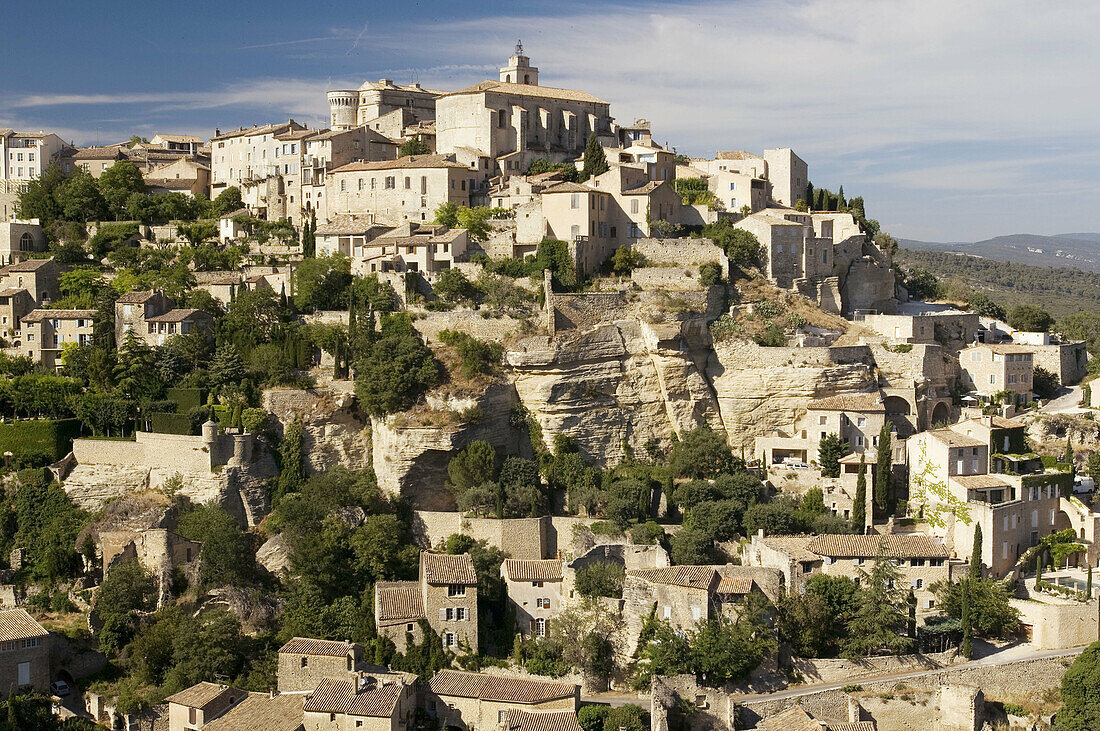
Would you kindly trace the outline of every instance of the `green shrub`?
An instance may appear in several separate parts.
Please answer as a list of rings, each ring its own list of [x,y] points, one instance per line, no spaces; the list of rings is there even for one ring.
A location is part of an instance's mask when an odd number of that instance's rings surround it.
[[[72,440],[80,434],[80,421],[76,419],[35,419],[11,421],[0,423],[0,452],[12,452],[13,467],[40,467],[58,461],[72,449]]]
[[[158,412],[150,414],[151,431],[157,433],[169,434],[190,435],[194,433],[192,427],[192,421],[187,413],[182,414]]]
[[[165,391],[167,400],[175,402],[178,406],[177,411],[181,412],[186,412],[193,408],[201,406],[206,403],[207,393],[206,389],[196,388],[170,388]]]

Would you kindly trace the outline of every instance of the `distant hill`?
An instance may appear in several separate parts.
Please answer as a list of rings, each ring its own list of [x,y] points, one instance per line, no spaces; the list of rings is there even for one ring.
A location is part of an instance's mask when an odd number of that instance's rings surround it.
[[[904,269],[919,268],[928,270],[944,281],[955,280],[970,288],[985,291],[993,299],[1007,309],[1022,303],[1038,304],[1057,318],[1082,311],[1088,311],[1100,315],[1100,277],[1082,267],[1073,268],[1064,265],[1056,267],[1025,264],[994,256],[973,256],[941,251],[900,248],[895,258]],[[959,247],[965,252],[977,244]]]
[[[978,242],[930,242],[904,239],[898,240],[901,247],[911,250],[963,253],[972,256],[1038,266],[1073,267],[1092,272],[1100,272],[1100,233],[1075,233],[1051,236],[1028,234],[1016,234],[996,237]]]

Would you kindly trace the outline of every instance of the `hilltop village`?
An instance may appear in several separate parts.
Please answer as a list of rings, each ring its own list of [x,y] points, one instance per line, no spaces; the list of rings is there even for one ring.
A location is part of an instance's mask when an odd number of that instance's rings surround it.
[[[383,79],[328,93],[329,128],[312,129],[291,120],[197,136],[169,134],[80,149],[53,134],[0,130],[0,444],[0,684],[17,727],[150,729],[660,731],[757,729],[1049,728],[1089,728],[1095,712],[1072,679],[1096,670],[1100,587],[1093,587],[1100,509],[1093,510],[1100,444],[1087,342],[1063,336],[1047,312],[971,290],[957,301],[934,301],[934,276],[894,266],[897,244],[856,198],[812,185],[808,164],[789,148],[682,156],[642,119],[625,125],[592,93],[548,86],[520,45],[494,79],[451,92]]]

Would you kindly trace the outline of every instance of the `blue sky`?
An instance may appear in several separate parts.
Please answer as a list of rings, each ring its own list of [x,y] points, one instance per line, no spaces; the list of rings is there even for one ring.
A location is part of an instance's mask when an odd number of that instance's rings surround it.
[[[1100,100],[1095,92],[1100,63],[1094,30],[1100,22],[1100,3],[1083,0],[1043,3],[1019,0],[763,0],[580,3],[576,2],[263,2],[66,2],[10,3],[4,12],[7,28],[49,28],[47,43],[39,33],[8,33],[0,91],[0,127],[52,130],[83,145],[160,132],[212,134],[213,130],[293,118],[313,126],[325,125],[327,88],[355,88],[365,79],[419,80],[427,88],[454,89],[493,77],[520,37],[546,85],[583,89],[612,102],[612,114],[621,121],[648,118],[658,140],[690,155],[712,155],[715,150],[792,146],[809,164],[813,183],[865,197],[869,213],[897,236],[934,240],[970,240],[1017,232],[1099,231],[1095,191],[1100,174]]]

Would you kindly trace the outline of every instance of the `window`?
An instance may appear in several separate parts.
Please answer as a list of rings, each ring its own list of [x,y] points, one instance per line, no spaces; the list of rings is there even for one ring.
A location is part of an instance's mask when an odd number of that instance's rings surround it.
[[[452,584],[448,586],[448,597],[464,597],[466,594],[466,587],[463,585],[456,585]]]
[[[308,657],[304,656],[300,658],[300,668],[307,668],[308,666]]]
[[[692,610],[692,616],[693,620],[697,621],[701,619],[701,611],[699,607],[693,605]]]
[[[358,181],[358,190],[360,191],[364,190],[364,188],[365,182],[363,178],[359,178]]]
[[[733,191],[736,190],[736,183],[734,182],[730,182],[729,185],[729,190]]]
[[[443,618],[446,621],[450,621],[454,620],[454,607],[447,607],[442,610]]]
[[[827,416],[819,416],[819,425],[826,425],[827,423]]]
[[[340,184],[340,191],[345,193],[346,189],[346,181],[345,179],[341,179]]]
[[[503,724],[505,720],[507,714],[507,710],[503,709],[498,710],[498,723]]]
[[[914,583],[914,588],[918,590],[922,589],[923,587],[923,579],[921,578],[917,578]]]
[[[192,707],[188,709],[188,722],[191,724],[197,724],[197,709]]]
[[[580,206],[580,194],[576,193],[572,193],[571,198],[570,205],[571,209],[578,209]]]
[[[497,125],[499,128],[503,128],[507,126],[507,119],[506,110],[498,110],[497,115]]]
[[[407,190],[411,189],[411,179],[408,175],[404,179],[404,189]]]
[[[671,617],[671,609],[668,605],[663,608],[663,613],[664,619],[670,619]]]
[[[450,632],[444,632],[442,639],[443,645],[446,647],[452,647],[456,645],[456,638],[454,634]]]
[[[543,618],[538,618],[534,620],[534,630],[536,635],[542,637],[546,635],[546,620]]]
[[[631,213],[636,215],[639,211],[639,202],[637,198],[633,198],[631,201]]]
[[[467,621],[467,612],[466,608],[462,607],[455,608],[455,617],[456,621]]]
[[[1008,544],[1007,542],[1002,542],[1002,558],[1005,559],[1009,558]]]
[[[385,179],[385,189],[395,189],[395,176],[387,176]]]

